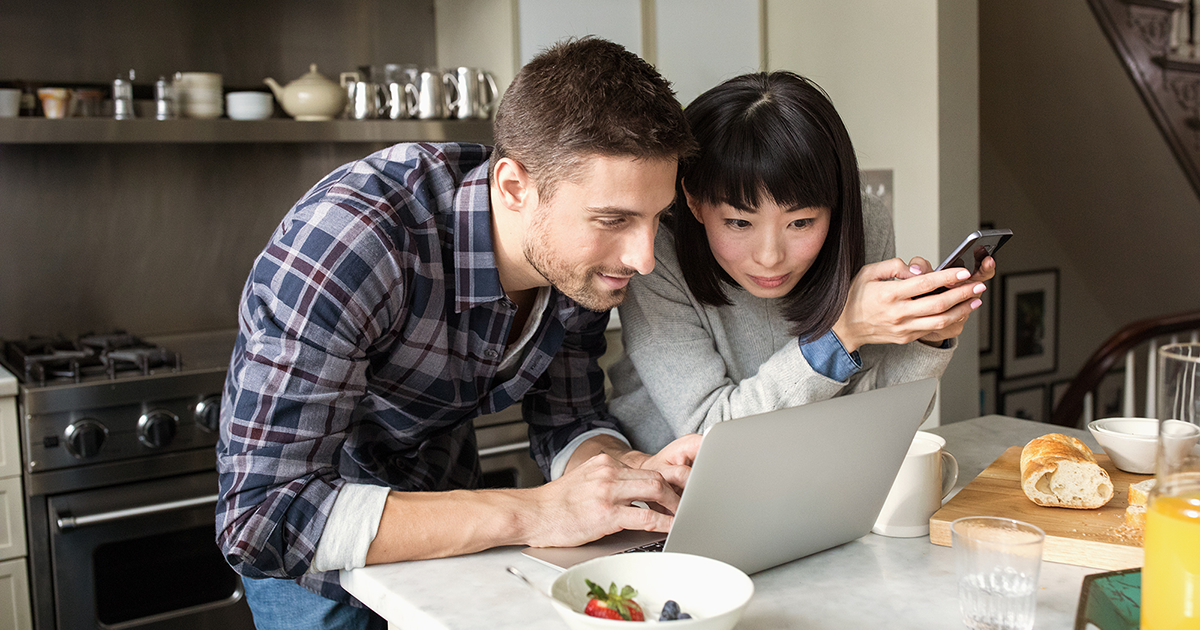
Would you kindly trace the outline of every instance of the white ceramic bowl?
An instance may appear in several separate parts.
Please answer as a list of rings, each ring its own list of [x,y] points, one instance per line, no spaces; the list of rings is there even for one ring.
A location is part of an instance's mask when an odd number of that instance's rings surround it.
[[[642,606],[647,622],[656,623],[666,600],[675,600],[683,611],[692,615],[693,619],[664,622],[667,628],[686,630],[726,630],[735,626],[754,592],[753,582],[744,572],[723,562],[696,555],[662,552],[620,554],[594,559],[572,567],[559,576],[550,587],[555,607],[571,629],[582,630],[638,628],[625,621],[596,618],[582,613],[589,599],[585,578],[606,588],[614,581],[619,589],[631,585],[639,594],[633,599]]]
[[[1088,429],[1118,469],[1135,474],[1154,474],[1157,446],[1158,420],[1153,418],[1129,418],[1106,418],[1092,421],[1088,425]]]
[[[273,97],[270,93],[251,91],[231,92],[225,95],[226,101],[226,112],[229,118],[236,120],[260,120],[270,118],[273,112]]]

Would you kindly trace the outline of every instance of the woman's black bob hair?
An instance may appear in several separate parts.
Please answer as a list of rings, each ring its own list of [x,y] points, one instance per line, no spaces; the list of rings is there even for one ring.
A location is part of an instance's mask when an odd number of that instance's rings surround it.
[[[725,203],[742,210],[751,210],[767,199],[786,207],[826,207],[830,209],[829,232],[813,266],[780,304],[783,316],[794,325],[794,333],[806,340],[818,338],[831,330],[844,308],[852,279],[865,262],[859,170],[847,129],[824,91],[810,80],[785,70],[737,76],[705,92],[687,106],[685,113],[700,150],[680,164],[676,200],[670,223],[682,272],[691,292],[703,305],[730,305],[725,284],[741,289],[714,258],[703,226],[689,210],[683,188],[699,203]]]

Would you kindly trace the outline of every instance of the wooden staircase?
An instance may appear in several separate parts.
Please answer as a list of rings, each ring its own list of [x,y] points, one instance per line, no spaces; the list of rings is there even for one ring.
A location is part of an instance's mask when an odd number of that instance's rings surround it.
[[[1200,10],[1192,0],[1087,0],[1106,36],[1118,54],[1152,116],[1183,169],[1194,190],[1200,196],[1200,42],[1200,28],[1193,26]]]

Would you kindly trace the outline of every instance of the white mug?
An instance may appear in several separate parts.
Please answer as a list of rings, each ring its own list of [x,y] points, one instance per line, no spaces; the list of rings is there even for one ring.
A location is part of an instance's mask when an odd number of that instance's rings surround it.
[[[957,480],[958,466],[956,459],[944,449],[945,439],[931,433],[918,431],[914,438],[871,532],[889,537],[908,538],[929,535],[929,520],[941,506],[941,502],[952,490]]]
[[[9,88],[0,88],[0,118],[15,117],[19,115],[21,96],[21,90]]]

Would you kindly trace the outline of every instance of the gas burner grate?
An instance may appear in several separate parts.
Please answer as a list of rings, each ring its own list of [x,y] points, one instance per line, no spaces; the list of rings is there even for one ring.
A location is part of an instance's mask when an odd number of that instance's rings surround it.
[[[181,370],[181,357],[178,353],[143,340],[122,330],[107,334],[85,334],[73,340],[62,337],[33,337],[23,340],[4,342],[3,361],[7,367],[24,376],[24,382],[43,385],[56,381],[71,381],[78,383],[89,377],[105,377],[115,379],[122,375],[133,373],[148,375],[155,369],[166,368],[176,371]]]

